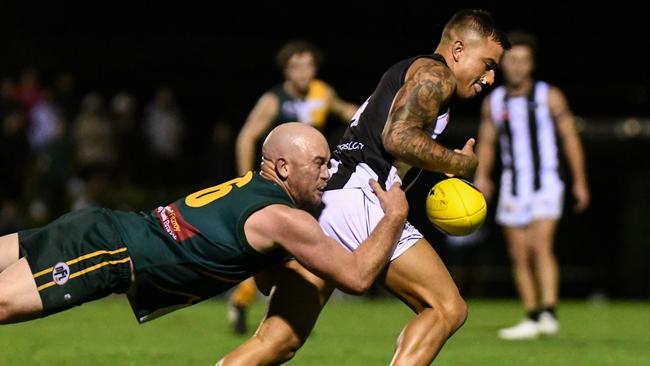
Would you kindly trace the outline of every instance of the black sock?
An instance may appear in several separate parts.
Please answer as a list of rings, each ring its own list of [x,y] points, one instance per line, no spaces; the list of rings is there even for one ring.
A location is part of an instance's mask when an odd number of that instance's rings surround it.
[[[532,310],[532,311],[527,312],[527,317],[530,319],[534,321],[538,321],[540,312],[536,310]]]
[[[556,311],[556,307],[553,305],[547,305],[542,308],[541,312],[545,312],[549,313],[555,318],[557,318]]]

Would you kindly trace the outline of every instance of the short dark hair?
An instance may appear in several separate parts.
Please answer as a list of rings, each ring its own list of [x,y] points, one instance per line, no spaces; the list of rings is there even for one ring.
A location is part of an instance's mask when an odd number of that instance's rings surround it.
[[[508,32],[507,36],[512,47],[513,46],[524,46],[529,48],[534,56],[537,54],[538,49],[538,45],[537,40],[535,36],[529,33],[522,31],[516,31]]]
[[[276,64],[279,69],[283,71],[287,64],[289,60],[293,55],[307,52],[311,53],[314,58],[314,61],[317,68],[322,64],[323,57],[321,50],[313,44],[307,41],[301,40],[294,40],[287,43],[280,49],[276,55]]]
[[[449,33],[452,29],[459,27],[467,27],[479,33],[484,37],[489,37],[499,44],[505,50],[509,50],[511,46],[507,36],[502,30],[498,28],[494,19],[488,11],[480,9],[464,9],[455,13],[446,24],[443,30],[443,37]]]

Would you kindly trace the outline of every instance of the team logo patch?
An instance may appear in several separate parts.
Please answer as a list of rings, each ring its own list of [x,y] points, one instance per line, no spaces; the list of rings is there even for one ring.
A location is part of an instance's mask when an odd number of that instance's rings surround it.
[[[55,265],[54,264],[52,275],[53,279],[56,284],[61,285],[65,284],[68,280],[70,275],[70,271],[69,267],[66,263],[62,262],[60,262]]]

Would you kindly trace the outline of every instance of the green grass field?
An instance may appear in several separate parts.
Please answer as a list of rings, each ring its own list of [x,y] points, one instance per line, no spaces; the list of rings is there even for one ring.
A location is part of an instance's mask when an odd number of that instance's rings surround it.
[[[110,297],[45,319],[0,327],[0,365],[24,366],[39,365],[212,365],[224,354],[245,339],[231,334],[225,319],[225,304],[223,300],[208,301],[173,313],[143,325],[137,324],[124,297]],[[488,300],[469,300],[470,315],[466,324],[445,346],[434,364],[439,365],[616,365],[650,365],[650,302],[614,302],[596,305],[585,302],[563,302],[560,309],[561,333],[555,338],[532,341],[505,342],[495,338],[496,329],[519,321],[520,311],[515,301]],[[311,338],[290,364],[301,365],[387,365],[392,355],[395,340],[402,326],[412,315],[406,307],[396,300],[333,300],[324,311]],[[258,301],[252,311],[251,319],[260,319],[265,302]]]

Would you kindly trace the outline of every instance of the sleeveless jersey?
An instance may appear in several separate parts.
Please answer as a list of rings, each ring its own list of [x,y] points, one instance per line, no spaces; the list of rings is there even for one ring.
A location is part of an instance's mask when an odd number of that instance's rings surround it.
[[[249,172],[244,176],[194,193],[163,207],[159,207],[149,213],[137,214],[117,211],[113,214],[132,259],[135,270],[136,292],[134,298],[130,298],[134,312],[140,322],[150,320],[173,310],[193,304],[225,291],[238,283],[286,257],[287,253],[281,249],[275,249],[265,253],[258,252],[249,245],[244,232],[244,223],[251,214],[271,204],[282,204],[295,207],[287,193],[279,186],[272,182],[260,177],[258,173]]]
[[[396,94],[404,83],[406,72],[412,63],[419,58],[430,58],[442,63],[447,66],[443,57],[438,54],[418,56],[403,60],[395,64],[385,72],[374,92],[357,111],[350,124],[333,153],[331,163],[331,177],[327,189],[334,189],[358,187],[368,187],[368,178],[374,178],[385,188],[391,186],[394,182],[402,180],[394,164],[396,159],[384,150],[382,139],[382,132],[387,121],[389,112]],[[435,122],[427,129],[427,133],[434,139],[443,132],[449,120],[449,106],[443,106]],[[414,182],[402,182],[403,187],[407,188]]]
[[[322,80],[312,80],[309,85],[307,94],[304,99],[295,97],[288,94],[285,90],[283,84],[278,84],[269,91],[279,99],[279,114],[273,122],[272,127],[288,122],[301,122],[309,124],[322,131],[325,126],[330,107],[327,90],[327,86]]]
[[[515,197],[518,193],[539,191],[545,181],[561,180],[558,141],[554,122],[548,104],[549,85],[545,82],[537,81],[528,95],[518,96],[512,96],[508,95],[504,86],[497,87],[490,95],[491,116],[499,132],[499,136],[501,159],[504,169],[510,172],[512,192]]]

